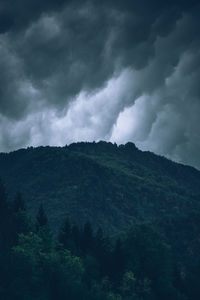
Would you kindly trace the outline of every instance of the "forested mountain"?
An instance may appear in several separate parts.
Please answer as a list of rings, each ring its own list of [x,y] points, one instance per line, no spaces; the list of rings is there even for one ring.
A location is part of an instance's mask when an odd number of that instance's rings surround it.
[[[57,236],[53,238],[48,223],[48,219],[42,204],[40,206],[36,218],[31,221],[25,209],[24,201],[18,193],[13,202],[8,201],[4,187],[0,181],[0,299],[5,300],[121,300],[193,300],[194,295],[198,297],[199,293],[198,281],[199,273],[193,272],[199,267],[195,262],[191,271],[183,261],[180,267],[172,257],[170,249],[159,232],[150,224],[138,224],[131,227],[116,238],[105,237],[101,228],[95,232],[88,221],[83,227],[78,227],[75,223],[71,223],[67,220]],[[182,276],[182,267],[184,267],[186,276]],[[196,280],[191,283],[191,278]],[[191,287],[196,290],[190,291]]]
[[[45,147],[22,149],[8,154],[0,153],[0,175],[4,184],[0,184],[0,299],[9,300],[39,300],[169,300],[200,300],[200,294],[200,178],[200,172],[196,169],[178,164],[149,152],[142,152],[131,143],[119,146],[104,142],[97,143],[78,143],[63,147]]]
[[[64,147],[43,147],[23,149],[8,154],[0,153],[0,175],[7,187],[8,194],[12,197],[16,192],[20,191],[24,198],[28,209],[34,215],[42,202],[55,232],[67,217],[82,224],[89,219],[96,226],[101,226],[109,233],[114,233],[136,221],[150,221],[157,222],[176,217],[185,218],[191,213],[200,211],[200,172],[193,168],[178,164],[149,152],[143,152],[139,150],[131,143],[119,146],[104,142],[97,143],[77,143]]]

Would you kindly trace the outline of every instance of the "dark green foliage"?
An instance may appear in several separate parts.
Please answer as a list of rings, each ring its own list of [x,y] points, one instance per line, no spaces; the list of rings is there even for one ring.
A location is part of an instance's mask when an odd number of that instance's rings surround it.
[[[0,180],[0,212],[3,216],[3,212],[7,209],[7,196],[5,191],[5,187],[1,179]]]
[[[21,209],[21,211],[25,211],[25,203],[22,197],[21,193],[18,192],[16,195],[15,200],[14,198],[13,208],[14,212],[19,212]]]
[[[40,204],[39,210],[36,218],[36,224],[37,228],[43,227],[47,225],[48,221],[46,214],[43,207],[43,204]]]
[[[176,164],[147,152],[141,152],[131,143],[119,147],[110,143],[101,142],[99,143],[80,143],[61,148],[42,147],[35,149],[22,150],[8,154],[0,154],[0,171],[5,177],[9,199],[4,186],[0,181],[0,299],[11,300],[80,300],[200,300],[200,294],[200,244],[199,235],[200,213],[200,176],[197,170]],[[14,195],[18,188],[23,192],[25,203],[20,193]],[[25,209],[25,204],[32,217],[32,222]],[[55,235],[61,225],[60,233]]]
[[[41,205],[36,219],[39,227],[35,230],[21,205],[16,212],[15,201],[9,205],[7,199],[4,186],[1,184],[1,200],[8,218],[0,225],[0,234],[10,235],[14,232],[17,237],[13,243],[9,240],[6,246],[6,253],[4,247],[0,247],[0,299],[11,300],[80,300],[169,300],[194,300],[199,299],[200,295],[199,283],[200,277],[199,267],[200,255],[188,268],[187,261],[182,261],[182,266],[174,265],[174,256],[170,246],[166,244],[164,236],[151,223],[140,223],[133,225],[125,231],[120,233],[118,237],[109,238],[105,237],[101,228],[95,232],[92,226],[88,221],[81,229],[67,220],[60,231],[58,244],[52,237],[48,228],[48,223],[44,209]],[[19,216],[22,212],[28,226],[16,227]]]
[[[93,249],[93,243],[94,245],[93,241],[94,237],[93,239],[93,230],[90,222],[86,222],[88,223],[85,223],[83,230],[82,238],[81,243],[81,247],[84,254],[87,254],[92,253]]]
[[[118,238],[115,243],[114,249],[111,258],[111,277],[113,280],[116,286],[119,285],[119,284],[122,279],[122,275],[124,272],[127,259],[124,247],[120,238]]]
[[[14,226],[14,219],[11,214],[11,211],[5,190],[5,188],[4,184],[0,181],[0,230],[0,248],[2,248],[2,250],[6,252],[8,247],[9,247],[14,244],[15,238],[15,232],[16,230]]]
[[[65,223],[59,234],[58,239],[62,246],[67,249],[71,249],[72,237],[72,227],[68,219],[65,222]]]
[[[0,154],[0,175],[6,181],[9,193],[14,197],[15,193],[20,190],[26,200],[26,206],[31,215],[36,215],[39,206],[42,201],[49,218],[49,224],[55,235],[66,218],[76,220],[77,224],[82,226],[89,219],[96,228],[100,225],[109,235],[115,233],[134,222],[151,221],[163,221],[168,222],[170,218],[176,214],[178,218],[185,218],[191,210],[200,211],[200,172],[192,168],[175,163],[149,152],[140,151],[131,143],[119,146],[104,142],[97,143],[78,143],[63,147],[43,147],[23,149],[7,154]]]
[[[127,237],[125,241],[126,257],[128,261],[128,268],[133,271],[136,277],[143,282],[147,278],[151,283],[151,287],[155,292],[159,299],[168,299],[167,292],[170,288],[169,284],[171,281],[171,269],[172,265],[170,263],[170,251],[169,247],[164,243],[162,238],[156,230],[151,225],[147,224],[142,224],[131,228],[128,232]]]

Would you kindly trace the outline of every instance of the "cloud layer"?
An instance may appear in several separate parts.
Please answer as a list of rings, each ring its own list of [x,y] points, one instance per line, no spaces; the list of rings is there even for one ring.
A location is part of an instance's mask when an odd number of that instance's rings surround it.
[[[200,128],[199,124],[200,108],[200,40],[199,36],[200,20],[200,6],[197,1],[182,1],[178,0],[166,2],[141,0],[128,1],[112,0],[102,1],[52,1],[15,1],[14,5],[9,1],[3,0],[0,5],[0,151],[8,151],[31,145],[62,145],[76,141],[84,140],[91,141],[100,139],[120,143],[132,141],[141,149],[150,150],[181,162],[200,168]]]

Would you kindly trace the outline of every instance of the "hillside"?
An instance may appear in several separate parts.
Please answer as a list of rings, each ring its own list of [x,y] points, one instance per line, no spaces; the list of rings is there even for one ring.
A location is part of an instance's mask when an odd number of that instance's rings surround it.
[[[41,202],[42,202],[48,215],[52,228],[55,232],[67,217],[81,224],[89,220],[96,226],[102,226],[108,234],[115,233],[132,223],[139,221],[150,221],[161,226],[178,226],[177,222],[190,224],[194,217],[199,220],[200,210],[200,172],[191,167],[181,165],[149,152],[143,152],[139,150],[131,143],[119,146],[104,142],[97,143],[77,143],[64,147],[43,147],[23,149],[14,152],[0,154],[0,176],[6,184],[9,195],[11,199],[17,191],[21,192],[26,203],[28,209],[34,216]]]

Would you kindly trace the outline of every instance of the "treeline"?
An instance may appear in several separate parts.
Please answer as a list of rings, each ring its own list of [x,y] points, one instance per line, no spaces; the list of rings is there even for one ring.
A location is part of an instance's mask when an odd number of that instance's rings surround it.
[[[0,182],[0,299],[7,300],[94,300],[178,300],[191,300],[200,299],[200,264],[196,263],[189,268],[184,265],[178,265],[171,250],[170,245],[166,244],[166,240],[152,224],[146,223],[136,224],[118,235],[111,238],[106,236],[100,228],[94,231],[92,225],[88,222],[81,228],[67,219],[57,237],[52,236],[48,223],[48,219],[41,203],[35,221],[31,220],[26,211],[24,202],[19,192],[13,201],[8,201],[4,185]]]
[[[94,227],[100,225],[106,232],[111,235],[121,230],[133,222],[156,221],[160,220],[168,222],[169,218],[184,218],[188,216],[188,212],[195,211],[200,214],[200,172],[193,168],[180,165],[149,152],[143,152],[139,150],[131,143],[119,146],[104,142],[88,143],[75,143],[65,147],[43,147],[23,149],[9,153],[0,153],[0,176],[5,180],[10,196],[14,198],[15,193],[20,190],[25,198],[28,209],[31,215],[35,215],[38,209],[39,202],[43,203],[47,212],[51,228],[55,233],[62,225],[67,217],[77,221],[78,225],[83,224],[89,219]]]

